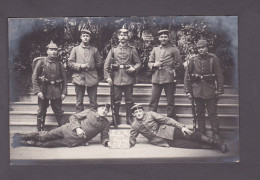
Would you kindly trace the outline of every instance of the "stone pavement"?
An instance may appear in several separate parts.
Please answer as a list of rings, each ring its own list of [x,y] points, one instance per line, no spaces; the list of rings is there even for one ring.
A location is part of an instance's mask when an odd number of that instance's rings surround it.
[[[105,147],[99,143],[95,141],[91,142],[89,146],[85,146],[69,148],[65,147],[53,148],[27,147],[20,147],[14,148],[10,147],[10,163],[13,165],[17,165],[22,164],[26,165],[35,164],[103,164],[110,163],[114,164],[121,163],[125,164],[134,163],[165,163],[188,162],[239,162],[239,145],[233,140],[227,139],[226,142],[230,151],[224,154],[216,150],[198,149],[168,148],[159,147],[149,144],[146,140],[141,138],[141,141],[138,142],[134,148],[128,149],[112,149]]]

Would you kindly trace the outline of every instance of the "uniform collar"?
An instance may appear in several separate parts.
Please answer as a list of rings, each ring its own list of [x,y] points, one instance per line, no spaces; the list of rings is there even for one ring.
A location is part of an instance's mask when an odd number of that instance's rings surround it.
[[[82,48],[86,48],[89,49],[90,47],[90,45],[86,45],[88,46],[84,45],[84,43],[82,41],[80,45]]]
[[[200,60],[204,59],[204,60],[210,55],[208,53],[206,54],[203,56],[202,57],[199,53],[198,57]]]
[[[105,117],[101,117],[96,111],[96,116],[97,120],[100,120],[98,121],[103,120],[105,119]]]
[[[167,44],[164,46],[163,47],[161,43],[159,46],[161,48],[166,48],[170,46],[169,42],[168,44]]]
[[[119,42],[118,46],[119,48],[123,48],[124,49],[128,47],[129,46],[127,42],[123,47]]]
[[[56,62],[57,58],[57,57],[54,58],[47,56],[47,61],[51,63]]]

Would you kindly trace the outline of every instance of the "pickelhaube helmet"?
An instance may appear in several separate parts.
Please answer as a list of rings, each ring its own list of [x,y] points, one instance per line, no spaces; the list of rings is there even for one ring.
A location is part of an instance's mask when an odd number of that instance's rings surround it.
[[[46,47],[46,48],[51,49],[58,49],[58,46],[54,43],[53,43],[52,39],[51,41]]]

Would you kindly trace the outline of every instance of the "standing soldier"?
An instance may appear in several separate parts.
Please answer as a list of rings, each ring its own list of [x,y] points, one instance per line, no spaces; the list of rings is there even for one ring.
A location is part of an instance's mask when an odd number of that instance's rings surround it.
[[[58,58],[58,46],[51,41],[47,48],[47,52],[48,56],[46,57],[36,58],[33,63],[34,68],[32,78],[33,88],[34,93],[38,95],[38,102],[39,108],[37,118],[37,125],[38,131],[43,131],[45,123],[46,112],[49,105],[49,101],[50,99],[52,109],[53,111],[59,126],[67,123],[62,117],[63,113],[62,108],[62,101],[65,97],[67,87],[66,82],[66,76],[64,68],[62,64]]]
[[[91,33],[89,30],[83,29],[81,31],[81,35],[80,37],[82,41],[81,44],[73,48],[70,55],[68,62],[68,66],[74,71],[72,77],[73,78],[72,83],[75,84],[76,100],[76,113],[80,112],[84,110],[83,100],[84,98],[85,90],[87,90],[88,95],[90,103],[90,108],[92,109],[96,109],[97,107],[97,88],[99,80],[97,72],[97,68],[101,67],[102,66],[102,62],[100,54],[97,48],[90,46]]]
[[[111,86],[114,82],[114,110],[116,118],[116,124],[120,124],[119,110],[122,98],[122,93],[123,91],[125,96],[126,110],[126,116],[127,124],[132,124],[132,119],[131,108],[134,104],[133,99],[133,86],[136,81],[135,73],[141,68],[141,64],[140,59],[136,50],[134,47],[128,45],[128,29],[120,29],[118,35],[119,43],[117,47],[112,47],[110,51],[107,56],[104,66],[104,77]],[[113,82],[109,72],[112,70],[114,71],[114,77]]]
[[[149,110],[152,111],[157,112],[157,108],[163,87],[167,98],[167,116],[172,118],[176,120],[176,115],[174,101],[174,94],[176,90],[176,82],[175,78],[176,74],[176,69],[180,67],[181,63],[181,59],[179,50],[171,45],[170,46],[169,39],[169,30],[160,30],[158,33],[158,38],[160,42],[160,47],[154,47],[150,55],[148,65],[153,72],[152,77],[152,93],[149,105]]]
[[[210,120],[213,131],[214,138],[219,139],[219,122],[217,116],[217,102],[223,93],[223,77],[218,58],[214,55],[208,52],[207,44],[208,46],[207,40],[199,40],[196,45],[198,50],[198,55],[192,58],[191,58],[185,73],[184,86],[187,97],[190,99],[194,98],[196,106],[196,111],[198,123],[198,132],[203,134],[206,132],[205,121],[205,106],[206,106]]]

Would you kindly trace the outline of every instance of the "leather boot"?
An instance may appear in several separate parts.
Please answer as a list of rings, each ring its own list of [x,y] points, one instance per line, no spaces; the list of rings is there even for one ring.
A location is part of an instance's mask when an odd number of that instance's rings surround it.
[[[120,118],[119,113],[120,107],[120,103],[115,103],[114,105],[115,121],[117,122],[112,122],[111,125],[117,128],[117,127],[120,123]]]
[[[12,140],[13,140],[11,146],[12,144],[13,149],[14,148],[21,146],[27,146],[28,144],[27,145],[27,140],[36,140],[38,135],[38,133],[36,132],[27,134],[16,133],[14,134]]]
[[[225,143],[221,141],[214,138],[209,137],[202,134],[201,137],[201,142],[207,143],[207,144],[215,146],[215,147],[223,153],[227,152],[227,147]]]
[[[200,134],[205,134],[206,132],[206,124],[205,117],[203,118],[199,118],[197,119],[198,125],[198,132],[202,133]]]
[[[129,125],[131,125],[133,121],[133,117],[132,114],[131,109],[133,105],[133,103],[126,103],[126,123]]]

